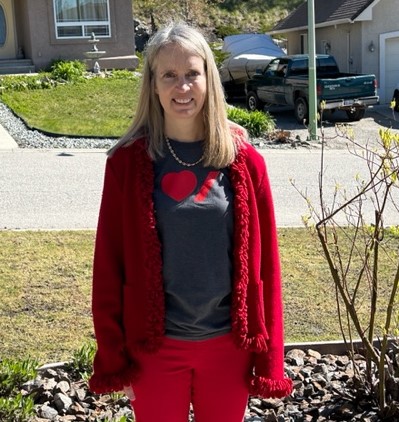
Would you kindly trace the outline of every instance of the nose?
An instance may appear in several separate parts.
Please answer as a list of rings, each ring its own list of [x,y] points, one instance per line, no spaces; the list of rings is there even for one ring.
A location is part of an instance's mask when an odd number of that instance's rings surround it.
[[[178,89],[186,91],[190,89],[190,85],[187,77],[183,75],[184,76],[180,76],[177,81],[177,87]]]

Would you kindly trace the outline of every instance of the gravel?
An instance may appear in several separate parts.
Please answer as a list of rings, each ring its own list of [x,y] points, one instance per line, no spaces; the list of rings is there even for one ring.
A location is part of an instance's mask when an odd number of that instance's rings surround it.
[[[21,119],[15,116],[13,112],[4,104],[0,102],[0,123],[8,132],[18,145],[21,148],[25,148],[48,149],[52,148],[75,149],[92,149],[96,148],[103,149],[109,149],[116,141],[115,139],[103,138],[76,137],[60,136],[53,136],[47,135],[39,131],[29,129]]]

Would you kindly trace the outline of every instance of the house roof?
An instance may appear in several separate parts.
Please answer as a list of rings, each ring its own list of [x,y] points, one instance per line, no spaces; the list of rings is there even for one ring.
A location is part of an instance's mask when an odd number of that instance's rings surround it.
[[[330,24],[337,23],[352,22],[376,0],[314,0],[315,14],[315,22],[316,26],[322,24]],[[271,33],[282,32],[288,32],[295,29],[307,27],[308,23],[308,7],[307,0],[274,27]]]

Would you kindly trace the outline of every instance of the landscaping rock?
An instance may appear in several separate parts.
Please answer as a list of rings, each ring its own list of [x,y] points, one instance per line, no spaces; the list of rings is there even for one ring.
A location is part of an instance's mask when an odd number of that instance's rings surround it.
[[[375,422],[381,420],[376,407],[365,394],[361,400],[356,399],[352,387],[359,384],[354,377],[353,365],[347,356],[321,355],[314,351],[290,350],[285,357],[286,373],[293,379],[294,389],[292,395],[283,399],[263,399],[254,397],[249,400],[245,422],[315,422],[332,421]],[[128,398],[121,395],[95,395],[88,390],[86,381],[75,378],[74,373],[69,373],[65,366],[39,371],[38,378],[24,384],[22,394],[32,396],[35,402],[36,416],[31,422],[77,422],[103,420],[108,419],[116,422],[123,417],[133,421],[133,413]],[[364,372],[364,360],[359,354],[356,361]],[[399,385],[394,385],[391,391],[395,392],[399,389]],[[195,422],[192,411],[190,411],[190,421]],[[399,421],[395,414],[393,421]],[[222,407],[229,403],[220,403]]]
[[[52,421],[55,420],[56,417],[58,417],[58,411],[52,407],[47,404],[42,404],[44,405],[40,407],[39,414],[43,419]]]

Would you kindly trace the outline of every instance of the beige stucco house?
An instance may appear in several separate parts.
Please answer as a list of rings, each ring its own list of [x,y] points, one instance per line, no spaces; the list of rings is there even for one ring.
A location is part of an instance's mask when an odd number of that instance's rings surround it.
[[[380,102],[387,103],[391,100],[394,89],[399,83],[399,7],[398,0],[314,0],[315,10],[316,44],[316,52],[333,54],[343,72],[360,73],[373,73],[378,78]],[[287,54],[307,53],[308,30],[307,13],[308,6],[306,1],[274,27],[270,34],[283,34],[287,39]]]
[[[90,50],[94,46],[88,42],[93,32],[99,41],[97,49],[106,52],[99,61],[101,68],[134,69],[138,61],[135,53],[132,0],[0,0],[0,73],[11,73],[11,68],[16,73],[24,70],[35,71],[46,68],[51,61],[55,59],[76,60],[86,60],[85,52]],[[91,66],[91,59],[86,63]],[[1,66],[9,71],[1,70]]]

